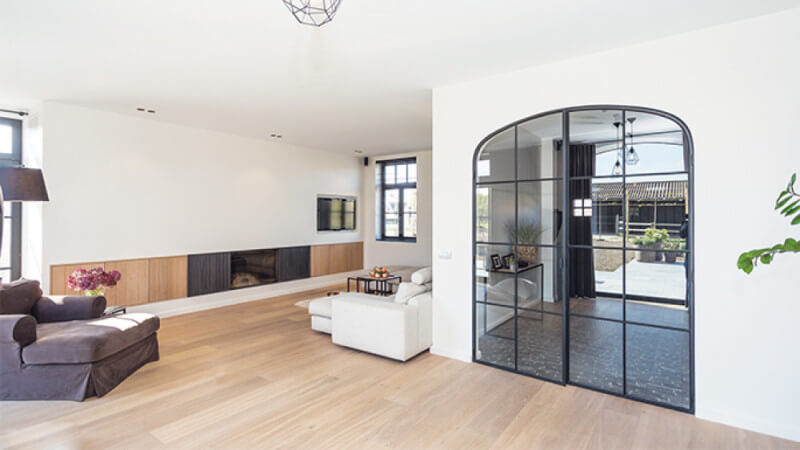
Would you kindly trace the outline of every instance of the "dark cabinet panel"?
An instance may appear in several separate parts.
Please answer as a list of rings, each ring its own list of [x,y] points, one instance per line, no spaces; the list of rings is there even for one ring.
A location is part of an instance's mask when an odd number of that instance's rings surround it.
[[[219,253],[192,255],[188,255],[188,295],[193,296],[223,291],[230,289],[231,285],[231,254],[227,252],[223,253]]]
[[[301,247],[296,247],[282,248],[278,249],[278,282],[288,281],[310,277],[310,246],[303,246]]]

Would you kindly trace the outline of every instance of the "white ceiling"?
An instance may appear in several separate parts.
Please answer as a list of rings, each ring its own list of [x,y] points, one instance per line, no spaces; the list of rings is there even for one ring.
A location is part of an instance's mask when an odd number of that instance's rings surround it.
[[[158,110],[148,118],[265,138],[274,132],[284,135],[283,142],[352,154],[355,148],[372,155],[431,148],[431,88],[790,8],[800,6],[798,0],[722,0],[618,1],[574,0],[568,2],[531,0],[344,0],[335,21],[318,29],[297,24],[280,0],[0,0],[0,105],[29,107],[43,100],[55,100],[138,116],[138,105]]]

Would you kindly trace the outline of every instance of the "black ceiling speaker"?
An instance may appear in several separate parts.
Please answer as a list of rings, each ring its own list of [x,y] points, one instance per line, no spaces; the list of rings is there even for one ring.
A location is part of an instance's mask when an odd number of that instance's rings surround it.
[[[365,168],[367,166],[369,166],[369,159],[368,157],[364,157],[363,160]]]

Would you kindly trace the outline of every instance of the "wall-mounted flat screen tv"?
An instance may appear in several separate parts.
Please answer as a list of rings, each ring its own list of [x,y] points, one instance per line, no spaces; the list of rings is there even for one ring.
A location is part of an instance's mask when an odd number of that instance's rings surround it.
[[[317,197],[317,231],[338,231],[355,230],[356,226],[356,202],[355,198]]]

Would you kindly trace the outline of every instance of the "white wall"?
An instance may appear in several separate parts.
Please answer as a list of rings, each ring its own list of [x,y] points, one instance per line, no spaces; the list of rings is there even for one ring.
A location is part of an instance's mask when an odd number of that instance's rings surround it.
[[[800,91],[797,84],[800,79],[800,8],[789,11],[624,48],[434,90],[433,154],[434,160],[434,255],[452,251],[453,259],[435,259],[433,352],[469,361],[471,349],[471,208],[471,165],[474,148],[489,133],[517,119],[555,108],[591,104],[643,105],[674,113],[687,123],[694,135],[696,191],[696,414],[700,417],[800,440],[800,350],[800,307],[796,278],[800,256],[781,255],[770,267],[760,267],[749,277],[736,269],[737,254],[746,249],[770,245],[800,231],[774,212],[771,205],[793,171],[800,171]]]
[[[363,166],[363,187],[362,196],[364,200],[361,204],[363,215],[361,221],[364,233],[365,267],[397,265],[422,266],[431,266],[432,254],[432,151],[419,152],[388,155],[371,158],[368,166]],[[380,241],[376,241],[376,195],[375,174],[376,166],[375,161],[404,158],[416,157],[418,169],[418,180],[417,184],[418,196],[418,236],[416,243]]]
[[[41,279],[47,279],[49,264],[184,254],[255,248],[314,244],[361,240],[361,232],[317,233],[316,228],[316,194],[337,194],[359,197],[362,171],[357,158],[266,141],[93,110],[57,103],[44,103],[43,108],[43,168],[51,200],[43,206],[43,250]]]

